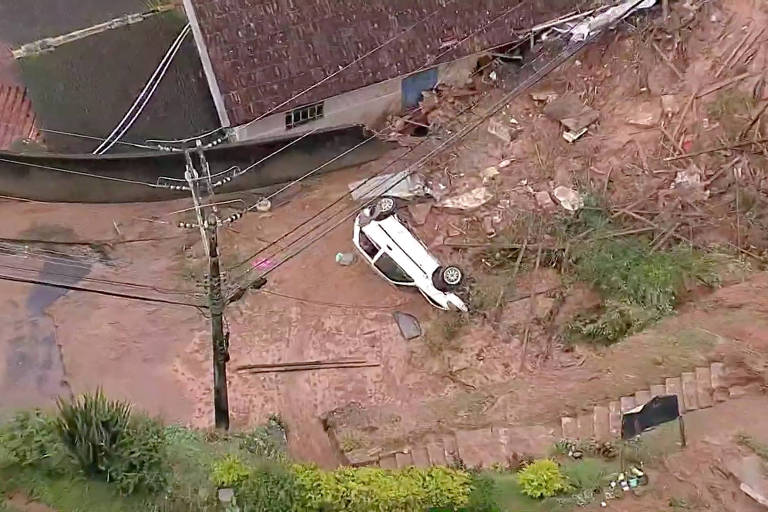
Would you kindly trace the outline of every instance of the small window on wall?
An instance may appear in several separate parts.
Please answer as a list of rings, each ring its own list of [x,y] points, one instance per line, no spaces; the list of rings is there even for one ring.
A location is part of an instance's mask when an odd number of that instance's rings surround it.
[[[286,129],[291,129],[316,120],[323,118],[324,114],[324,106],[323,102],[318,103],[298,108],[286,113],[285,116],[285,121]]]

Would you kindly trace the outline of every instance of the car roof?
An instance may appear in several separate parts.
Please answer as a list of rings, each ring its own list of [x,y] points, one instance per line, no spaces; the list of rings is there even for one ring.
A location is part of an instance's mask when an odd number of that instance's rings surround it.
[[[395,214],[378,221],[373,220],[361,228],[365,235],[380,247],[387,246],[387,252],[394,256],[396,262],[402,266],[406,272],[412,272],[412,268],[416,267],[429,276],[440,266],[439,262],[429,251],[423,243],[401,221]]]

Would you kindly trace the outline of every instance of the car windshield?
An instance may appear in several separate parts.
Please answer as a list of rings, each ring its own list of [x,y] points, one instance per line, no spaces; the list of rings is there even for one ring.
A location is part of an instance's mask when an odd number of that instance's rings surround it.
[[[402,268],[387,254],[382,254],[376,261],[375,266],[392,281],[398,283],[412,283],[415,281],[408,276]]]

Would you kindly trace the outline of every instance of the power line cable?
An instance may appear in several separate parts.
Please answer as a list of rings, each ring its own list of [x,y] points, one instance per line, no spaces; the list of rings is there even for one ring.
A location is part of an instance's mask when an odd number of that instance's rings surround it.
[[[131,128],[138,117],[139,117],[165,75],[172,62],[179,50],[183,41],[191,31],[191,25],[187,23],[180,33],[174,41],[134,102],[121,120],[104,142],[97,147],[92,154],[99,155],[103,154],[108,150]]]
[[[32,167],[52,171],[83,176],[92,178],[101,179],[129,184],[140,185],[156,188],[168,188],[161,185],[141,181],[94,174],[92,173],[57,167],[10,159],[0,157],[0,161],[17,165]]]
[[[103,142],[108,141],[105,138],[88,135],[72,132],[42,128],[37,129],[42,132],[50,133],[72,137]],[[125,141],[117,141],[116,144],[138,148],[158,151],[162,151],[162,149],[156,146],[142,144]]]
[[[411,175],[414,171],[410,170],[415,166],[420,166],[447,146],[452,144],[454,140],[461,140],[473,131],[490,117],[502,109],[516,94],[530,87],[574,55],[588,44],[605,32],[601,31],[589,36],[582,41],[570,45],[551,61],[533,75],[525,80],[493,106],[490,110],[477,121],[452,136],[416,163],[406,169],[406,174],[377,196],[368,201],[362,208],[373,203]],[[261,274],[262,278],[275,270],[292,259],[339,226],[344,222],[359,212],[360,208],[355,209],[339,221],[277,264]],[[640,0],[628,9],[622,19],[632,13],[635,7],[645,0]],[[243,278],[255,268],[250,268],[238,277]],[[322,224],[312,229],[318,229]],[[302,238],[309,234],[305,233]]]
[[[197,308],[204,308],[204,305],[169,300],[116,292],[111,292],[73,285],[62,284],[38,279],[29,279],[0,274],[0,280],[45,286],[55,288],[92,293],[105,296],[143,301],[147,302],[186,306]]]

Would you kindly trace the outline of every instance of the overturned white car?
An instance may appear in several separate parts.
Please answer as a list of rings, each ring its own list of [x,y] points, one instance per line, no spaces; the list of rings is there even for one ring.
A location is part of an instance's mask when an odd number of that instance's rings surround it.
[[[388,197],[381,197],[373,206],[365,207],[355,219],[354,227],[353,242],[362,255],[379,274],[390,282],[396,285],[416,287],[432,305],[441,309],[467,311],[467,306],[454,292],[462,283],[464,277],[462,270],[455,266],[443,266],[397,216],[395,199]]]

